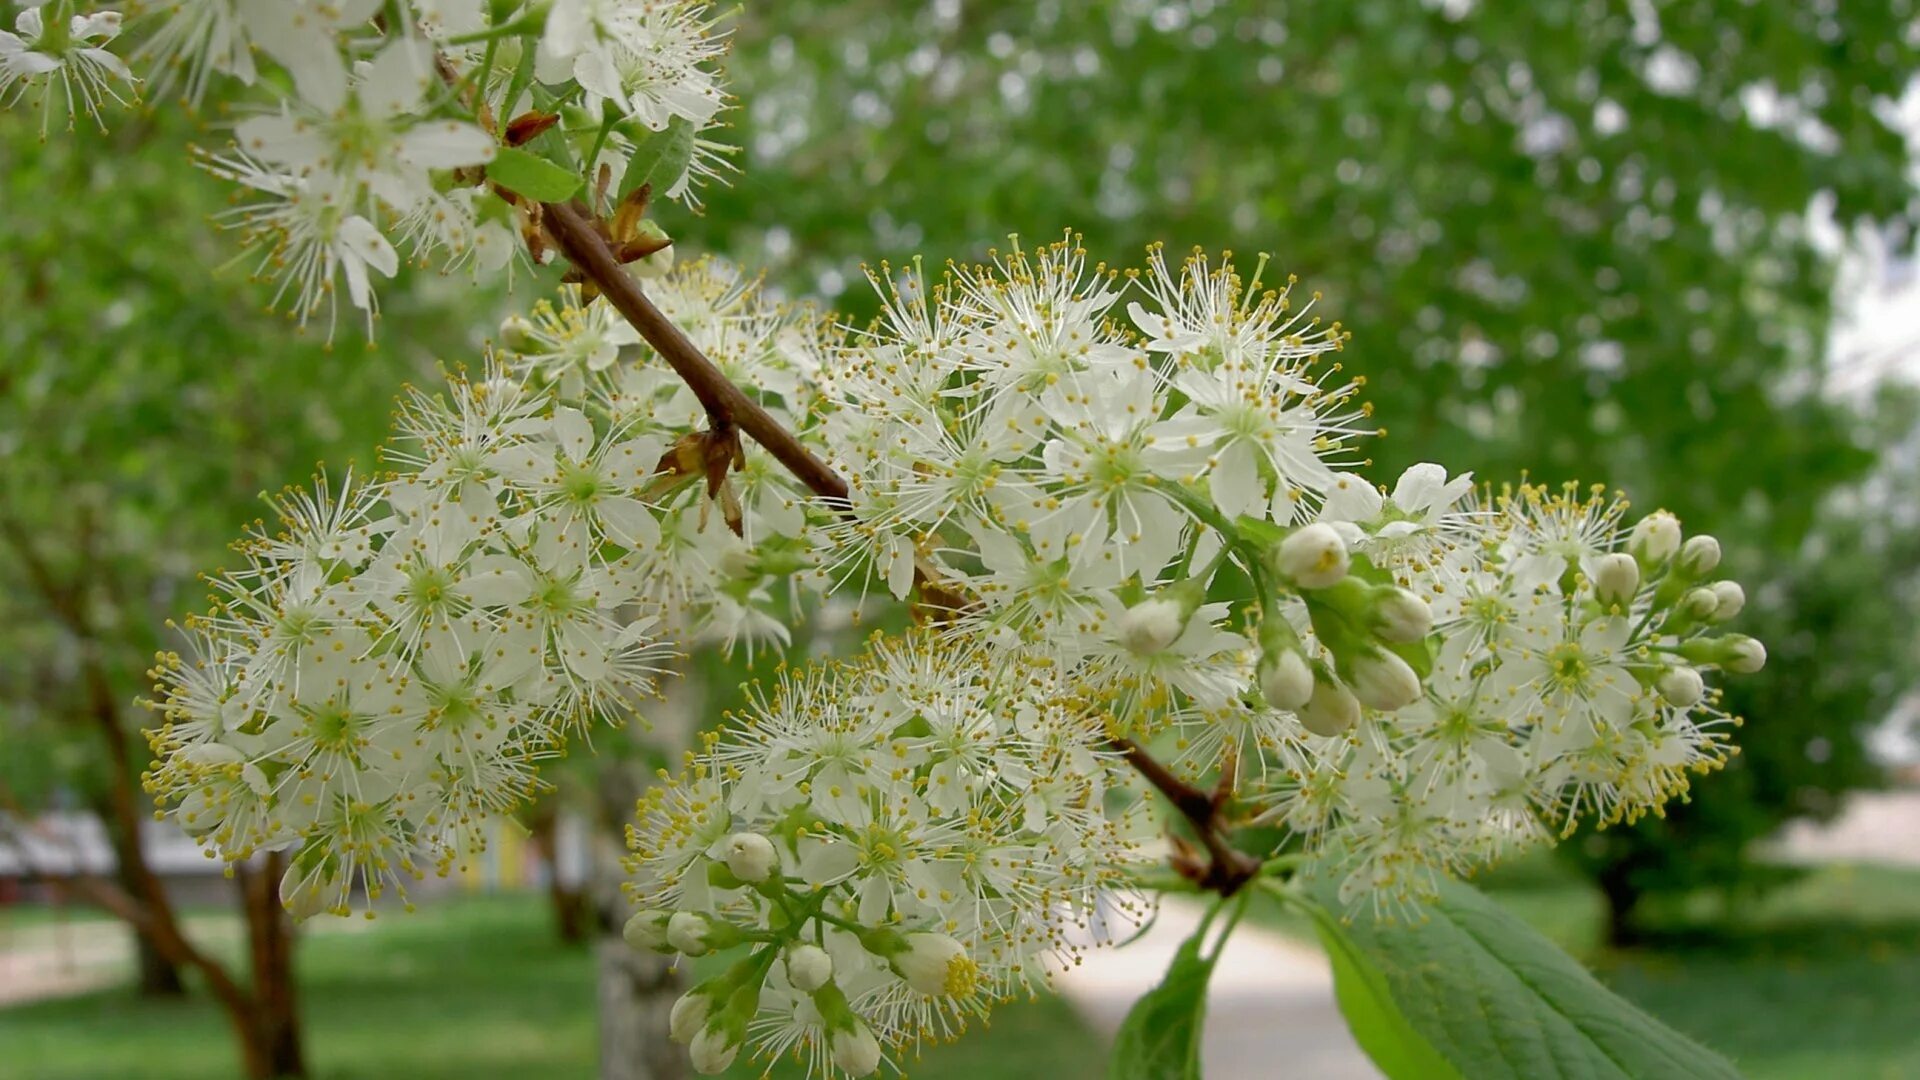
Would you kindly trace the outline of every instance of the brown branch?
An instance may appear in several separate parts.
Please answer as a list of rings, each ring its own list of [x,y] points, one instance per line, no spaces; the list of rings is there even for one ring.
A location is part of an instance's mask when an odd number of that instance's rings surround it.
[[[1176,869],[1203,888],[1229,897],[1260,872],[1260,862],[1225,842],[1223,812],[1230,789],[1229,774],[1223,772],[1220,785],[1212,793],[1185,782],[1131,739],[1110,736],[1109,745],[1121,752],[1127,761],[1183,815],[1206,850],[1207,858],[1204,864],[1177,850],[1173,861]]]
[[[707,412],[717,434],[737,427],[766,449],[814,493],[846,512],[850,490],[848,483],[812,453],[763,408],[739,389],[649,300],[612,249],[602,226],[577,204],[541,203],[542,219],[549,234],[584,279],[591,282],[691,388]],[[1115,737],[1109,742],[1150,784],[1162,793],[1189,823],[1208,854],[1205,864],[1177,854],[1173,864],[1185,875],[1206,889],[1230,896],[1260,871],[1259,862],[1225,842],[1223,811],[1231,796],[1231,776],[1223,772],[1220,785],[1211,793],[1188,785],[1133,741]],[[931,584],[924,573],[916,573],[924,590]]]
[[[709,415],[717,433],[735,426],[762,446],[818,496],[845,507],[851,492],[845,480],[817,457],[765,409],[734,385],[650,300],[623,267],[598,224],[574,204],[542,203],[542,220],[557,246],[688,385]]]

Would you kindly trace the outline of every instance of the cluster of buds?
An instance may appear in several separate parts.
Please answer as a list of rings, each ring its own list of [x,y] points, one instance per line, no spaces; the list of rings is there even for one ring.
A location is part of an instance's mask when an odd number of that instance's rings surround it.
[[[1363,707],[1389,713],[1411,704],[1421,696],[1420,676],[1406,656],[1421,662],[1434,619],[1427,601],[1365,564],[1357,570],[1340,531],[1328,523],[1314,523],[1293,530],[1271,548],[1268,559],[1281,586],[1291,588],[1305,609],[1313,635],[1332,663],[1309,661],[1300,636],[1284,616],[1265,618],[1260,625],[1259,691],[1267,705],[1297,712],[1304,728],[1317,735],[1334,736],[1349,730],[1360,718]]]

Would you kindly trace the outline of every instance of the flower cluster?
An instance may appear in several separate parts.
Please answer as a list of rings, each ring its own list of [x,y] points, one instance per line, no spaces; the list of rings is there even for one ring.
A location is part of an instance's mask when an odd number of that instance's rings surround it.
[[[257,255],[256,274],[273,282],[301,325],[322,313],[332,322],[342,281],[351,306],[374,318],[376,278],[395,276],[401,261],[484,276],[507,272],[521,247],[544,260],[537,204],[590,191],[597,202],[646,184],[653,194],[694,202],[697,182],[720,175],[728,148],[709,137],[727,103],[718,69],[727,41],[705,3],[682,0],[531,0],[525,4],[458,0],[415,0],[387,9],[366,0],[182,0],[133,12],[144,35],[133,57],[158,91],[199,103],[217,75],[253,87],[271,100],[233,125],[230,145],[200,155],[208,170],[241,186],[244,200],[227,218]],[[13,32],[0,32],[0,105],[30,90],[95,116],[137,82],[129,66],[107,49],[121,30],[118,12],[70,12],[76,0],[53,0],[25,7]]]
[[[1494,497],[1434,463],[1410,468],[1386,494],[1352,470],[1367,411],[1325,355],[1344,339],[1271,290],[1197,254],[1175,274],[1155,249],[1143,275],[1089,269],[1070,241],[926,283],[917,270],[882,288],[887,310],[873,330],[850,337],[821,376],[828,446],[855,489],[848,521],[820,532],[821,562],[888,582],[897,594],[930,581],[966,597],[954,632],[986,643],[1009,663],[1046,662],[1100,710],[1113,733],[1170,741],[1190,776],[1225,776],[1249,810],[1298,834],[1346,876],[1348,898],[1391,904],[1422,895],[1437,875],[1467,869],[1591,815],[1610,822],[1655,810],[1685,787],[1687,773],[1723,762],[1730,726],[1701,670],[1749,671],[1765,659],[1756,642],[1717,631],[1744,603],[1737,584],[1708,580],[1719,551],[1710,537],[1681,542],[1671,515],[1643,520],[1627,552],[1620,501],[1529,487]]]
[[[0,107],[7,107],[30,94],[42,113],[41,132],[44,137],[56,107],[64,108],[70,128],[77,112],[85,112],[97,124],[102,122],[100,113],[108,101],[123,105],[130,100],[137,81],[128,66],[107,47],[121,34],[122,15],[118,11],[78,12],[65,0],[24,4],[14,18],[12,31],[0,30]]]
[[[816,1071],[866,1076],[906,1044],[959,1031],[997,1002],[1044,984],[1047,957],[1067,954],[1104,918],[1132,914],[1122,872],[1137,857],[1128,818],[1111,818],[1105,808],[1118,776],[1096,712],[1044,665],[995,666],[968,644],[912,637],[879,646],[857,661],[783,679],[776,694],[712,736],[679,777],[646,793],[632,828],[629,895],[639,907],[624,930],[633,945],[691,956],[738,948],[744,955],[725,972],[692,988],[673,1009],[671,1028],[703,1073],[721,1072],[748,1043],[765,1060],[793,1051]]]
[[[513,375],[530,385],[555,389],[563,400],[587,400],[634,432],[655,436],[670,448],[662,471],[703,481],[664,488],[654,496],[662,534],[642,587],[646,598],[697,639],[753,648],[786,643],[796,611],[795,582],[808,581],[806,536],[808,493],[768,455],[742,453],[737,444],[713,438],[703,406],[688,387],[604,301],[584,301],[580,291],[567,286],[557,304],[541,301],[529,316],[512,316],[502,327],[503,354]],[[827,345],[824,323],[812,310],[769,302],[756,281],[719,260],[700,258],[649,282],[651,300],[737,385],[754,387],[757,401],[789,429],[816,438],[814,379]]]
[[[371,317],[377,308],[371,275],[395,275],[400,257],[390,233],[423,265],[438,259],[454,266],[471,260],[478,269],[503,269],[515,244],[506,207],[487,200],[474,172],[461,184],[447,186],[461,169],[489,163],[497,152],[493,137],[472,121],[434,116],[428,105],[439,86],[434,54],[424,41],[400,37],[351,68],[335,47],[307,50],[294,74],[300,98],[282,102],[276,111],[239,121],[230,150],[202,157],[210,171],[240,184],[255,197],[228,214],[248,245],[260,249],[257,274],[280,282],[281,295],[294,294],[293,310],[302,323],[325,307],[332,310],[336,277],[345,278],[350,303]]]
[[[1304,519],[1324,497],[1364,417],[1352,401],[1359,384],[1320,359],[1340,346],[1342,333],[1292,306],[1289,287],[1270,291],[1196,255],[1175,277],[1156,248],[1143,287],[1152,308],[1130,302],[1125,326],[1114,319],[1130,284],[1102,265],[1091,269],[1071,237],[1030,254],[1018,248],[989,266],[957,270],[935,285],[916,268],[878,285],[887,304],[880,324],[850,341],[826,385],[839,410],[829,420],[827,447],[855,490],[852,520],[832,536],[838,556],[856,553],[902,596],[917,565],[967,588],[981,603],[973,622],[1011,639],[1071,636],[1096,642],[1114,628],[1116,590],[1127,580],[1150,587],[1213,557],[1221,548],[1205,517],[1249,513],[1286,526]]]
[[[1593,817],[1606,824],[1652,812],[1686,789],[1689,774],[1722,765],[1733,725],[1701,672],[1750,673],[1765,664],[1765,650],[1753,639],[1721,630],[1746,602],[1737,583],[1712,580],[1720,549],[1709,535],[1684,541],[1676,518],[1659,512],[1624,530],[1625,503],[1596,491],[1526,487],[1486,500],[1434,466],[1418,466],[1402,477],[1391,498],[1361,487],[1327,505],[1326,549],[1348,572],[1325,585],[1296,577],[1307,620],[1299,636],[1268,635],[1261,663],[1273,672],[1276,654],[1302,659],[1313,681],[1298,715],[1306,733],[1272,729],[1245,791],[1271,818],[1303,834],[1346,874],[1341,893],[1349,903],[1393,904],[1422,895],[1439,875],[1464,871]],[[1187,718],[1184,728],[1261,729],[1259,706],[1245,699],[1227,714]],[[1276,678],[1261,682],[1263,700],[1302,700]]]
[[[232,861],[264,849],[294,850],[281,896],[297,913],[346,912],[359,885],[370,899],[422,872],[421,859],[443,872],[479,842],[481,819],[510,810],[536,789],[536,763],[597,718],[626,716],[652,688],[656,666],[670,651],[653,633],[657,615],[641,601],[661,529],[650,500],[664,443],[497,379],[476,383],[455,380],[445,396],[412,395],[393,457],[407,468],[376,484],[349,482],[281,501],[282,531],[240,545],[248,567],[217,581],[216,608],[185,627],[191,649],[161,658],[164,723],[150,735],[159,761],[147,785],[209,849]]]

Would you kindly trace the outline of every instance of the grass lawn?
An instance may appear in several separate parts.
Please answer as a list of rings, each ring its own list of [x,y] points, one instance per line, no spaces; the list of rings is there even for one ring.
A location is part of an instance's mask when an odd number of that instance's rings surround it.
[[[530,896],[456,901],[424,908],[416,916],[384,915],[361,930],[304,935],[299,956],[309,1060],[319,1078],[471,1079],[593,1077],[596,1048],[593,970],[588,953],[564,949],[554,941],[543,902]],[[200,1080],[237,1075],[236,1055],[222,1013],[202,999],[157,1004],[118,990],[0,1010],[0,1075],[23,1080],[71,1080],[135,1076],[148,1080]],[[992,1027],[954,1045],[931,1048],[910,1069],[916,1080],[1055,1078],[1085,1075],[1089,1061],[1102,1061],[1103,1047],[1056,998],[998,1009]],[[759,1075],[756,1069],[735,1068],[740,1077]]]
[[[1704,922],[1665,931],[1649,946],[1614,952],[1600,947],[1603,904],[1597,893],[1549,859],[1495,872],[1478,883],[1516,913],[1584,959],[1610,987],[1676,1028],[1730,1056],[1752,1080],[1871,1080],[1920,1077],[1920,872],[1884,868],[1839,866],[1824,868],[1767,896],[1726,928]]]

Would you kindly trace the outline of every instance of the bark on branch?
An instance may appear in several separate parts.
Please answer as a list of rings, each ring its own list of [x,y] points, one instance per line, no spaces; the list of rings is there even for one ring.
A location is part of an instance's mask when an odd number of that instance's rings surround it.
[[[557,246],[689,386],[708,413],[717,432],[735,426],[766,449],[815,494],[843,508],[849,500],[849,485],[764,409],[732,382],[655,306],[621,264],[598,222],[574,204],[550,203],[541,205],[543,221]]]

